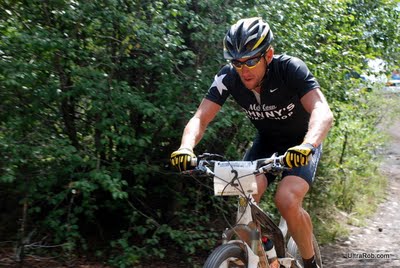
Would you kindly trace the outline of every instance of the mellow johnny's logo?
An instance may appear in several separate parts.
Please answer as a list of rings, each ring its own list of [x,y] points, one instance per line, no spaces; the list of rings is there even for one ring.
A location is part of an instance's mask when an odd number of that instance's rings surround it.
[[[269,105],[260,105],[254,104],[250,105],[248,109],[246,110],[245,111],[248,118],[252,120],[272,119],[279,120],[284,120],[288,118],[293,115],[293,109],[295,108],[295,104],[294,103],[290,103],[290,104],[283,108],[278,109],[275,105],[267,106]]]

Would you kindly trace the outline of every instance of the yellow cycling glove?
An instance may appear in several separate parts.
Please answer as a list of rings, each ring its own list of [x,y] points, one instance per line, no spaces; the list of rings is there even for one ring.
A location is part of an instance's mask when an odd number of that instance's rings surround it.
[[[315,151],[315,147],[311,144],[309,143],[305,143],[300,145],[289,148],[284,155],[284,161],[286,165],[290,168],[303,166],[307,165],[311,156]]]
[[[181,171],[185,171],[186,170],[190,169],[195,166],[193,165],[197,158],[193,151],[193,150],[186,148],[181,148],[173,152],[170,159],[172,166],[174,166],[177,170]]]

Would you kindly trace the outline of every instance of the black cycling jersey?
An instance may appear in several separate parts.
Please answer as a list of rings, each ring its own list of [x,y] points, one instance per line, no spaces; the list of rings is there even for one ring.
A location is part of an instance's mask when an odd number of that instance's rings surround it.
[[[268,71],[265,76],[261,85],[260,100],[260,104],[254,93],[245,87],[234,67],[228,64],[223,67],[216,76],[205,98],[222,106],[230,94],[241,107],[259,132],[259,136],[271,149],[279,151],[284,151],[291,146],[301,144],[308,129],[308,125],[310,114],[303,108],[300,99],[308,92],[320,86],[303,61],[297,58],[285,55],[275,55],[268,67]]]

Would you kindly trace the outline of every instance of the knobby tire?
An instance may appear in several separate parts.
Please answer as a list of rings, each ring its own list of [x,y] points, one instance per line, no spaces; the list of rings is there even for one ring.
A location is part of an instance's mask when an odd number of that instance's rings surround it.
[[[289,255],[297,260],[297,262],[301,265],[299,268],[304,268],[301,256],[297,245],[291,236],[288,242],[287,247],[287,248]],[[322,268],[322,262],[320,250],[316,239],[314,235],[313,236],[313,245],[315,253],[315,257],[316,261],[320,268]]]
[[[231,261],[228,266],[230,268],[247,268],[247,255],[245,251],[241,246],[237,244],[232,243],[230,244],[224,244],[216,248],[210,255],[207,259],[203,267],[204,268],[220,268],[221,264],[225,261],[232,258],[239,260],[235,263]]]

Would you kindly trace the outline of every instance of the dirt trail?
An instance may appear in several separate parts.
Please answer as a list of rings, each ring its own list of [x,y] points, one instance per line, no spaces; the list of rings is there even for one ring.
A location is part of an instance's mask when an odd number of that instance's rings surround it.
[[[386,160],[382,167],[383,173],[387,175],[389,179],[389,185],[386,199],[378,208],[374,216],[368,219],[365,227],[351,227],[351,233],[348,238],[338,241],[335,244],[324,246],[321,251],[323,258],[324,268],[360,267],[400,267],[400,120],[397,120],[388,130],[393,139],[391,144],[385,154],[387,155]]]

